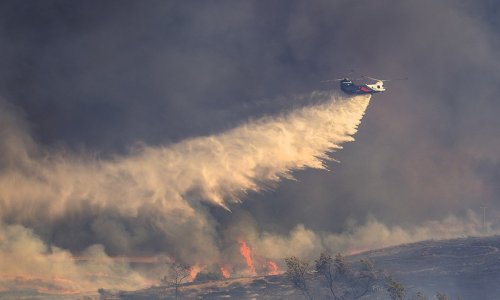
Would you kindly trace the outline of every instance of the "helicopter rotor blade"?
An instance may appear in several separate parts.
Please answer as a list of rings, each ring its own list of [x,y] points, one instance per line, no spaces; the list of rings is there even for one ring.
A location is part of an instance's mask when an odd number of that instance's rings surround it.
[[[390,81],[388,80],[383,80],[367,76],[363,75],[362,77],[370,79],[376,81]]]
[[[340,78],[342,79],[334,79],[319,81],[322,83],[331,82],[340,81],[344,79],[345,78]]]
[[[363,75],[364,78],[367,78],[372,80],[385,82],[388,81],[404,80],[408,80],[408,77],[392,79],[379,79]]]

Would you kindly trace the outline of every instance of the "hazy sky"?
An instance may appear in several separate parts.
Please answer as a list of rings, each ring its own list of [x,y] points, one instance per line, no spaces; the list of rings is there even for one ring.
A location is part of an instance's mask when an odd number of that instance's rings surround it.
[[[249,193],[241,204],[230,204],[231,212],[212,206],[202,208],[218,231],[247,218],[261,230],[283,235],[300,224],[315,231],[339,233],[354,223],[362,224],[371,216],[388,225],[414,226],[451,215],[464,218],[468,210],[481,211],[479,206],[487,206],[490,220],[497,217],[500,206],[500,98],[500,2],[492,0],[409,0],[231,1],[1,1],[0,6],[0,96],[38,146],[48,153],[75,153],[102,159],[131,153],[137,145],[168,146],[190,138],[225,132],[245,122],[294,110],[306,104],[295,96],[322,90],[337,89],[336,84],[323,84],[321,80],[342,77],[354,69],[354,77],[362,75],[388,79],[408,77],[406,81],[387,81],[388,92],[373,97],[353,143],[348,143],[334,157],[342,163],[328,162],[331,173],[323,170],[306,170],[293,173],[298,181],[286,180],[261,193]],[[99,217],[82,209],[82,214],[63,216],[47,225],[22,224],[33,228],[46,242],[65,249],[81,250],[99,241],[110,254],[134,252],[96,235],[89,224],[99,223]],[[160,252],[171,245],[158,242],[158,236],[153,235],[135,244],[150,252]],[[72,240],[67,235],[73,228],[79,238]],[[8,168],[8,158],[1,161],[0,168]],[[16,217],[2,221],[16,224]],[[109,212],[110,219],[123,217]],[[134,227],[134,221],[128,220],[125,226]]]

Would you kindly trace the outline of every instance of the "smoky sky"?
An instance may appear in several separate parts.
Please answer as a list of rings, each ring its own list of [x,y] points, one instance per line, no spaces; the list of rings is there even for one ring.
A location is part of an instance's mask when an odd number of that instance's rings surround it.
[[[353,143],[348,144],[335,154],[340,163],[328,163],[333,172],[308,170],[296,172],[297,181],[285,181],[266,192],[248,195],[243,203],[231,206],[232,212],[206,207],[222,226],[249,214],[264,231],[286,232],[300,223],[316,230],[342,230],[352,219],[361,222],[368,216],[374,216],[390,224],[410,225],[450,214],[463,215],[466,210],[487,206],[493,218],[499,205],[500,141],[499,99],[500,79],[499,4],[495,1],[396,1],[326,1],[125,1],[3,1],[0,5],[0,95],[23,112],[35,140],[48,149],[89,152],[105,157],[117,153],[127,153],[135,144],[166,145],[192,137],[221,132],[248,120],[289,110],[303,104],[285,97],[294,94],[337,88],[319,81],[354,74],[390,79],[409,77],[406,81],[387,81],[388,91],[373,98]],[[59,240],[56,235],[55,242],[64,245],[73,243]]]

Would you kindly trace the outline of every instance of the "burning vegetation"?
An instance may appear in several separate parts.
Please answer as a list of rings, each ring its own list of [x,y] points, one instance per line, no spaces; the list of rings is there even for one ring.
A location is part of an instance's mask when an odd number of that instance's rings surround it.
[[[223,287],[237,286],[244,283],[254,287],[262,285],[262,289],[275,285],[272,278],[276,277],[281,289],[285,288],[295,290],[294,295],[289,299],[363,299],[368,297],[385,295],[391,299],[402,299],[409,293],[404,285],[396,280],[386,272],[376,268],[374,263],[370,258],[362,259],[355,263],[351,263],[347,257],[339,253],[333,256],[327,252],[322,252],[318,259],[311,262],[293,256],[284,258],[286,270],[281,272],[277,263],[263,257],[256,256],[250,244],[241,238],[235,242],[240,256],[241,263],[227,261],[209,266],[189,266],[174,262],[169,263],[168,275],[161,279],[162,284],[161,297],[180,299],[188,294],[192,295],[200,292],[199,288],[208,289],[208,294]],[[288,293],[283,290],[267,296],[271,298]],[[424,295],[418,291],[416,295]]]
[[[204,266],[194,265],[191,269],[191,275],[190,277],[192,281],[204,281],[218,279],[225,279],[246,276],[278,275],[282,273],[277,263],[264,257],[255,257],[251,248],[245,240],[240,239],[237,242],[241,263],[237,262],[237,258],[233,265],[232,263],[227,261],[223,263],[215,264],[215,266]]]
[[[230,262],[218,263],[211,266],[205,266],[197,264],[190,266],[185,265],[174,262],[167,262],[168,274],[161,279],[161,284],[165,286],[178,286],[185,282],[203,282],[226,279],[253,276],[278,275],[282,273],[277,263],[266,258],[260,257],[253,258],[252,249],[246,241],[240,239],[237,242],[241,263],[230,264]]]
[[[256,272],[255,267],[253,263],[251,255],[251,251],[246,242],[242,240],[238,241],[238,242],[241,255],[244,257],[246,264],[248,268],[248,271],[250,275],[256,275]]]

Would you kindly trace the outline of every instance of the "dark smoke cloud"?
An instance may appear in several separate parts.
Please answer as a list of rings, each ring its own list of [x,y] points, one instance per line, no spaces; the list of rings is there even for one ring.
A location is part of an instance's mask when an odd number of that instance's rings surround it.
[[[410,77],[407,81],[387,82],[389,91],[374,98],[354,142],[335,155],[342,163],[328,163],[334,172],[305,170],[294,173],[298,181],[283,181],[275,190],[259,194],[250,193],[242,204],[230,205],[232,213],[209,206],[200,207],[206,222],[217,224],[217,239],[223,245],[226,230],[236,232],[247,225],[256,232],[247,235],[273,237],[285,246],[286,236],[310,237],[301,240],[322,242],[317,232],[341,233],[349,230],[373,216],[384,224],[410,229],[443,216],[456,215],[451,225],[483,205],[488,207],[488,219],[497,216],[500,172],[499,141],[500,43],[498,39],[500,20],[498,1],[447,0],[402,1],[391,0],[371,1],[207,1],[201,2],[149,1],[87,1],[83,4],[63,1],[3,1],[0,6],[0,94],[5,100],[0,111],[0,124],[17,124],[2,134],[0,168],[16,166],[31,154],[41,158],[48,153],[80,152],[84,156],[106,158],[129,153],[141,145],[164,146],[193,137],[223,132],[249,120],[290,110],[305,104],[298,99],[284,96],[331,88],[318,81],[344,76],[354,69],[355,73],[384,78]],[[104,244],[109,255],[126,253],[157,254],[167,249],[177,256],[175,245],[164,244],[162,227],[155,223],[154,213],[144,210],[135,218],[125,218],[113,211],[96,211],[89,205],[48,224],[36,218],[28,225],[49,244],[79,253],[94,243]],[[271,239],[255,239],[256,244],[269,245]],[[396,241],[410,241],[406,234],[400,234]],[[15,217],[3,221],[18,223]],[[313,247],[303,253],[318,250]]]
[[[229,204],[238,204],[247,191],[257,192],[265,190],[271,184],[276,184],[283,178],[293,178],[290,171],[308,168],[324,169],[330,153],[340,149],[343,143],[351,141],[370,100],[370,94],[346,98],[333,93],[315,92],[304,97],[317,103],[283,114],[251,121],[224,132],[204,137],[191,138],[171,145],[158,147],[145,145],[128,154],[105,159],[73,152],[62,152],[41,147],[30,140],[30,135],[18,120],[20,115],[5,105],[0,112],[4,116],[0,133],[0,140],[6,141],[5,153],[8,164],[0,171],[0,237],[1,277],[7,280],[0,290],[32,285],[35,290],[42,291],[47,284],[53,287],[48,290],[58,293],[80,292],[97,287],[96,277],[106,277],[110,280],[98,283],[108,288],[125,287],[129,289],[143,286],[158,274],[155,270],[165,257],[202,268],[217,268],[223,264],[240,274],[247,268],[234,257],[240,257],[234,246],[251,238],[255,245],[260,239],[258,230],[242,217],[228,224],[218,221],[215,213],[209,213],[209,207],[230,214]],[[117,278],[129,271],[128,263],[145,256],[154,266],[138,273],[132,271],[130,281],[118,282]],[[17,265],[18,256],[34,257],[36,273],[30,272],[29,263]],[[62,289],[58,283],[61,278],[72,283],[69,290]],[[95,263],[103,260],[108,264],[103,270],[95,270]],[[108,255],[115,257],[126,256],[125,262],[116,261]],[[15,240],[16,233],[22,234],[23,239]],[[261,255],[261,263],[270,258]],[[64,273],[65,265],[73,271]],[[42,260],[44,264],[36,265],[36,260]],[[86,263],[77,263],[80,258]]]
[[[377,73],[381,77],[395,78],[409,76],[409,81],[387,83],[392,89],[383,96],[375,98],[358,135],[359,143],[350,145],[338,155],[341,163],[331,175],[307,170],[300,183],[286,183],[278,188],[273,202],[255,201],[247,204],[258,210],[259,217],[273,210],[279,219],[278,224],[302,222],[318,228],[341,228],[347,217],[361,219],[368,211],[393,224],[413,224],[426,219],[438,218],[449,213],[463,214],[467,209],[478,209],[480,205],[496,208],[498,195],[493,192],[496,185],[490,183],[499,179],[490,172],[498,169],[498,141],[495,137],[500,124],[496,115],[500,106],[497,100],[499,74],[497,30],[489,21],[495,17],[494,9],[485,21],[463,9],[465,4],[454,1],[440,2],[404,2],[386,1],[371,3],[361,1],[344,6],[345,2],[335,2],[338,6],[329,8],[305,5],[296,11],[290,22],[303,31],[306,26],[293,24],[307,21],[312,35],[303,34],[311,38],[295,43],[295,48],[326,64],[333,60],[331,68],[345,66],[347,62],[363,73]],[[308,207],[290,205],[290,198],[314,198]],[[314,53],[328,44],[330,54]],[[484,170],[484,164],[489,165],[488,176]],[[270,222],[277,217],[270,216],[265,220]],[[346,7],[356,12],[347,14]]]

